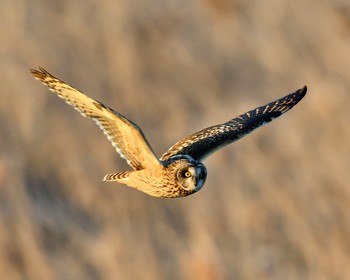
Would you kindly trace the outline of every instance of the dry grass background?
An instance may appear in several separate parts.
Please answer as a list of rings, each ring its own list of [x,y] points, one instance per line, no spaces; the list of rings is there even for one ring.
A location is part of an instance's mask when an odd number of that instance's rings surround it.
[[[350,279],[350,189],[350,131],[349,120],[350,98],[350,4],[344,0],[325,1],[153,0],[104,0],[46,1],[4,0],[0,2],[0,71],[1,75],[0,130],[0,274],[10,279]],[[105,173],[125,170],[127,166],[92,121],[83,118],[31,77],[27,68],[42,66],[60,78],[124,114],[140,125],[159,156],[180,138],[204,127],[225,121],[247,110],[271,101],[307,84],[310,90],[305,99],[284,117],[210,157],[205,163],[210,173],[205,186],[199,193],[186,198],[169,200],[157,199],[121,185],[100,182]]]

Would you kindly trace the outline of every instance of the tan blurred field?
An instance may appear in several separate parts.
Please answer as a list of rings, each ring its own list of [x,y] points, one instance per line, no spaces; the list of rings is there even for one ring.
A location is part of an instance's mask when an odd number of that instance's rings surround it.
[[[0,4],[0,93],[0,275],[6,279],[282,279],[350,279],[350,116],[350,4],[346,1],[303,1],[155,0],[103,0],[48,1],[2,0]],[[197,194],[181,199],[157,199],[121,185],[100,181],[106,173],[122,171],[128,168],[93,122],[82,117],[30,76],[28,68],[42,66],[58,77],[127,116],[140,125],[159,156],[180,138],[204,127],[222,122],[293,91],[307,84],[309,91],[305,99],[286,115],[217,153],[205,161],[209,174],[204,188]]]

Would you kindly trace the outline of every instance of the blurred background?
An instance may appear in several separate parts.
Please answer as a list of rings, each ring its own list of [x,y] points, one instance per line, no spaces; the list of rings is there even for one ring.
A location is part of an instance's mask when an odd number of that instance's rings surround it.
[[[349,120],[350,98],[350,3],[344,0],[323,1],[163,0],[76,0],[72,1],[22,0],[4,1],[0,2],[0,94],[0,274],[8,279],[285,279],[350,279],[350,189],[350,131]],[[246,111],[267,103],[306,85],[310,88],[305,99],[283,117],[209,157],[205,162],[209,172],[206,184],[199,193],[185,198],[171,200],[155,198],[125,186],[101,181],[105,174],[129,169],[94,123],[82,117],[32,77],[27,69],[42,66],[56,76],[92,97],[107,104],[140,125],[158,156],[182,137],[208,126],[224,122]]]

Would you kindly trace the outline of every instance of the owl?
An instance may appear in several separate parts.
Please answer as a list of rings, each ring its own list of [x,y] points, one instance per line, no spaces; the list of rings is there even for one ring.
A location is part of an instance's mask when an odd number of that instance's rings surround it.
[[[205,183],[208,171],[202,162],[211,154],[229,144],[239,139],[261,126],[270,122],[293,108],[305,95],[307,91],[307,86],[277,100],[247,112],[226,122],[203,129],[179,141],[174,145],[158,159],[139,126],[119,113],[98,101],[91,98],[50,74],[43,67],[38,70],[30,69],[32,75],[78,111],[85,117],[92,118],[103,131],[121,157],[125,159],[130,166],[132,170],[106,175],[103,180],[121,183],[155,197],[172,198],[188,196],[199,191]]]

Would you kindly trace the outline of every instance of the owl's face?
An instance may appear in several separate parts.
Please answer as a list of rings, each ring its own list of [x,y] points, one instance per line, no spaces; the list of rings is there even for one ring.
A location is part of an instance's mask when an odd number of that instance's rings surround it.
[[[178,188],[180,192],[179,196],[186,196],[200,190],[204,184],[206,179],[207,173],[206,167],[200,162],[195,160],[191,157],[187,155],[176,155],[178,156],[171,157],[168,161],[163,163],[168,171],[171,175]]]
[[[196,165],[188,164],[185,165],[178,169],[176,173],[177,182],[182,189],[191,193],[196,192],[200,190],[204,184],[206,179],[207,173],[205,166],[199,162],[198,161]]]

